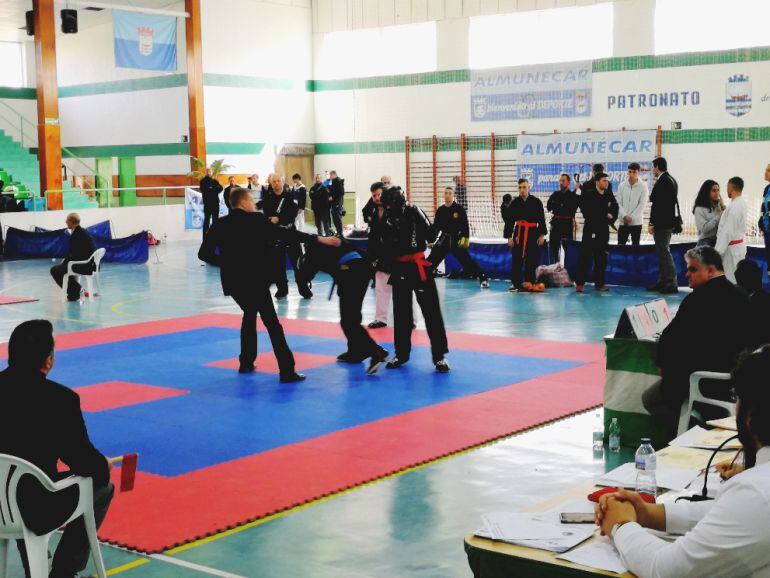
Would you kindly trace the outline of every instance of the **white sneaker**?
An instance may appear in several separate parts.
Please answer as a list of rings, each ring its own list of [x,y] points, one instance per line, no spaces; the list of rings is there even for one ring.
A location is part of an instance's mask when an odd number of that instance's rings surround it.
[[[518,293],[520,290],[517,286],[512,284],[507,291],[513,293]]]
[[[483,289],[488,289],[490,286],[489,280],[487,279],[483,279],[480,283],[480,288]]]

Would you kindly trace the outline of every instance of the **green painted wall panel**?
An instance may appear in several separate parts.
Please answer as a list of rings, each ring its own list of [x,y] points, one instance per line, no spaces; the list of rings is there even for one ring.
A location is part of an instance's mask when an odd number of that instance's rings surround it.
[[[96,171],[95,178],[96,189],[101,189],[95,193],[100,207],[107,207],[112,205],[111,199],[113,188],[112,184],[113,170],[113,161],[112,157],[104,157],[100,158],[95,158]]]
[[[119,204],[121,207],[126,206],[136,206],[137,202],[137,194],[134,188],[136,185],[136,157],[120,157],[118,160],[118,170],[119,188],[128,190],[123,190],[119,191]]]

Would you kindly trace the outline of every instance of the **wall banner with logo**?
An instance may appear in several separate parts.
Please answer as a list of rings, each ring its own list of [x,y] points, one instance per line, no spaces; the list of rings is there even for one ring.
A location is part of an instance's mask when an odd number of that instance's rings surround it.
[[[150,70],[177,71],[177,22],[175,17],[159,16],[116,10],[112,10],[116,67],[144,69]]]
[[[190,188],[185,188],[185,230],[198,230],[202,229],[204,216],[202,194],[197,190]],[[226,216],[229,212],[224,202],[223,194],[219,193],[219,217]]]
[[[591,115],[592,99],[592,62],[581,62],[471,71],[471,118],[472,122],[545,118],[587,117]]]
[[[651,175],[651,164],[656,155],[656,130],[635,130],[537,135],[522,135],[518,137],[518,176],[529,180],[532,192],[551,192],[559,188],[558,181],[561,174],[566,173],[573,177],[578,173],[581,183],[591,177],[591,166],[596,163],[602,163],[612,182],[613,191],[617,191],[620,183],[626,177],[627,165],[631,162],[638,162],[642,169],[641,178],[647,181]]]

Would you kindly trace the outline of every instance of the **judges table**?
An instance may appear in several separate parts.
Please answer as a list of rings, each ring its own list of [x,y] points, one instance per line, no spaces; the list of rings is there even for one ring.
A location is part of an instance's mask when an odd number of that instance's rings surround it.
[[[632,573],[619,574],[583,566],[558,558],[559,553],[482,538],[472,534],[466,536],[464,546],[474,578],[551,577],[619,576],[634,577]],[[657,452],[659,465],[705,468],[712,450],[669,447]],[[525,512],[536,513],[546,512],[580,498],[584,497],[601,487],[593,484],[584,484],[572,490],[526,509]],[[657,499],[657,503],[665,503],[675,497],[680,492],[662,492]],[[571,549],[570,552],[599,540],[598,529],[596,534],[584,542]],[[734,456],[733,452],[719,457],[716,461]],[[630,458],[626,461],[633,461],[632,453],[627,453]]]

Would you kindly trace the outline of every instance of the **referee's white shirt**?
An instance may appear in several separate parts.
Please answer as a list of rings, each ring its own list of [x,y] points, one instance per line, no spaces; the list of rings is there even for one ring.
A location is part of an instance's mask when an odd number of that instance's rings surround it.
[[[627,523],[618,528],[614,536],[614,542],[626,567],[640,578],[737,577],[770,578],[770,447],[764,447],[758,452],[755,466],[735,476],[723,484],[715,500],[703,502],[681,502],[665,505],[667,533],[684,535],[671,543],[654,536],[636,523]]]
[[[639,178],[636,183],[632,185],[628,180],[623,181],[620,185],[618,190],[617,199],[619,206],[619,216],[620,225],[625,225],[623,220],[625,216],[630,216],[632,220],[629,226],[637,226],[643,224],[643,216],[644,210],[649,194],[646,183]]]

